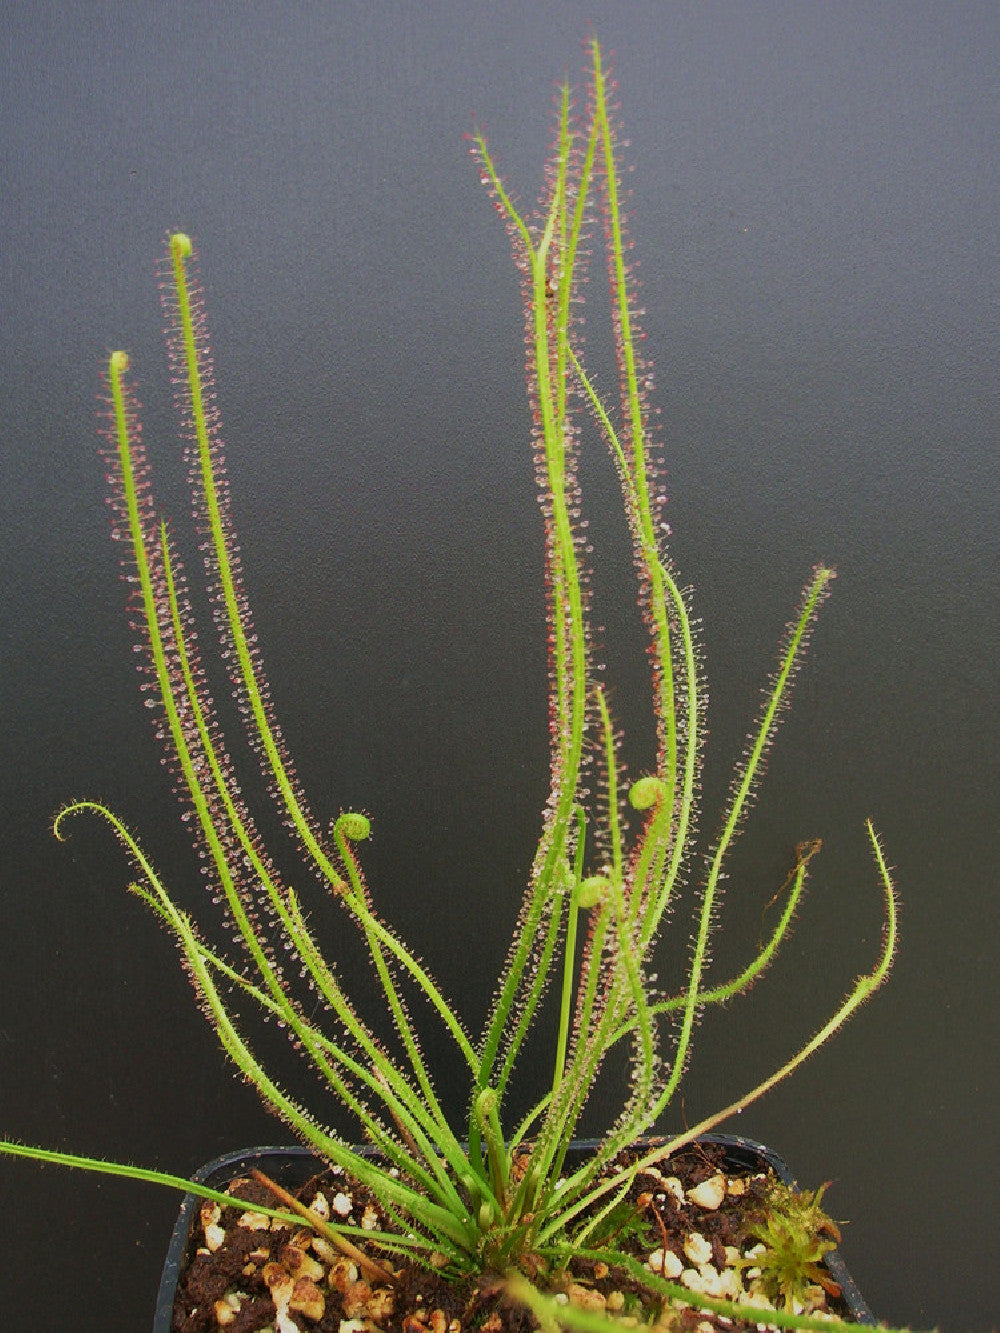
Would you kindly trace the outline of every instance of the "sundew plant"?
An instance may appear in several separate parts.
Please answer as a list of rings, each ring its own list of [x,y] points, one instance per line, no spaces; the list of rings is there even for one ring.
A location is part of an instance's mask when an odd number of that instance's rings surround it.
[[[866,828],[885,900],[886,926],[880,955],[822,1028],[769,1077],[685,1132],[649,1142],[631,1167],[608,1170],[623,1148],[659,1125],[680,1088],[699,1012],[744,992],[771,960],[797,908],[817,844],[800,844],[776,926],[739,975],[721,983],[705,975],[726,858],[756,793],[766,756],[833,571],[818,565],[806,583],[707,858],[693,853],[706,699],[690,609],[665,547],[664,499],[650,426],[651,375],[643,359],[623,216],[617,130],[601,50],[591,42],[587,88],[578,105],[564,86],[540,204],[530,217],[519,210],[481,133],[471,136],[476,167],[507,228],[522,283],[535,468],[544,510],[549,659],[550,789],[523,903],[484,1031],[472,1036],[426,969],[381,915],[363,867],[369,817],[348,809],[326,826],[309,808],[287,754],[267,687],[243,583],[222,450],[203,305],[188,236],[170,236],[165,277],[169,353],[195,497],[194,511],[221,650],[249,741],[306,869],[302,887],[280,875],[243,794],[202,664],[191,594],[170,530],[155,509],[126,352],[110,355],[108,449],[116,536],[123,548],[146,693],[211,889],[236,944],[230,957],[210,945],[192,915],[178,906],[126,823],[98,801],[74,801],[54,821],[60,839],[81,813],[108,821],[135,864],[133,890],[174,935],[204,1011],[233,1063],[301,1140],[379,1193],[398,1227],[365,1240],[456,1273],[558,1265],[593,1239],[633,1173],[721,1122],[789,1074],[837,1029],[886,977],[895,945],[895,905],[889,873],[872,824]],[[648,644],[657,745],[655,769],[628,784],[588,625],[587,550],[577,478],[582,419],[595,421],[619,479]],[[270,1076],[248,1035],[247,1009],[276,1020],[375,1153],[361,1153],[327,1125],[326,1105],[307,1105]],[[580,313],[586,255],[603,245],[609,280],[612,331],[620,373],[617,402],[601,398],[583,362]],[[627,1047],[631,1072],[623,1103],[592,1158],[568,1166],[566,1151],[606,1057]],[[521,1120],[509,1119],[511,1083],[543,1000],[554,1004],[558,1018],[547,1093]],[[687,960],[682,993],[662,995],[652,981],[661,929],[693,866],[702,866],[693,932],[685,916],[676,946]],[[452,1124],[422,1051],[417,1018],[444,1026],[467,1072],[467,1117]],[[348,995],[330,954],[346,919],[363,936],[378,984]],[[4,1151],[189,1186],[173,1177],[7,1143]],[[387,1007],[396,1037],[381,1037]]]

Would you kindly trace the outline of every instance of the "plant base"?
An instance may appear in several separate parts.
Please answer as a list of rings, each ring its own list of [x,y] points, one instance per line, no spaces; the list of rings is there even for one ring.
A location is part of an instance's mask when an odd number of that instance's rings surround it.
[[[454,1333],[475,1327],[491,1333],[521,1333],[536,1324],[526,1309],[511,1303],[498,1276],[489,1274],[455,1283],[420,1267],[402,1271],[392,1294],[365,1280],[348,1261],[331,1262],[292,1228],[254,1230],[237,1224],[244,1208],[225,1210],[207,1245],[201,1199],[189,1194],[184,1200],[170,1244],[159,1291],[153,1333],[194,1333],[228,1326],[238,1333],[267,1329],[288,1333],[296,1329],[341,1333],[345,1319],[351,1331],[374,1328],[415,1333]],[[794,1187],[790,1168],[766,1147],[740,1137],[712,1136],[684,1149],[660,1168],[661,1181],[639,1176],[636,1193],[653,1194],[646,1239],[678,1258],[688,1273],[695,1272],[698,1255],[684,1245],[694,1233],[712,1253],[706,1262],[719,1271],[726,1246],[736,1244],[748,1208],[759,1198],[768,1174]],[[349,1220],[360,1223],[365,1205],[343,1176],[331,1175],[327,1166],[304,1147],[264,1147],[227,1155],[204,1166],[194,1178],[220,1189],[258,1169],[307,1201],[320,1189],[336,1215],[350,1198],[356,1211]],[[572,1270],[569,1298],[598,1311],[633,1302],[633,1283],[623,1276],[582,1262]],[[834,1250],[824,1256],[823,1268],[841,1293],[825,1307],[838,1317],[869,1325],[876,1322],[838,1254]],[[712,1209],[687,1198],[686,1192],[720,1175],[746,1181],[743,1197]],[[660,1328],[693,1329],[713,1324],[712,1316],[691,1306],[658,1321]],[[303,1267],[316,1276],[299,1283],[299,1301],[288,1293],[295,1290],[294,1270],[303,1251],[311,1261]],[[246,1182],[239,1191],[244,1199],[274,1202],[257,1182]],[[729,1320],[718,1325],[732,1333],[757,1326]],[[629,1240],[629,1252],[644,1261],[650,1250]],[[680,1180],[685,1197],[680,1203],[676,1186],[665,1184],[671,1176]],[[309,1305],[310,1282],[323,1298]],[[580,1142],[572,1151],[587,1153],[594,1145]],[[281,1271],[293,1278],[290,1288]]]

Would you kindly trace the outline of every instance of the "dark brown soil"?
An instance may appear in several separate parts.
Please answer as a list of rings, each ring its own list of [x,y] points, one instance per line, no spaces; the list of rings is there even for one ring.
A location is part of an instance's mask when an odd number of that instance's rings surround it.
[[[171,1333],[206,1333],[223,1328],[235,1333],[310,1331],[322,1333],[529,1333],[538,1326],[529,1312],[511,1300],[499,1275],[487,1274],[455,1283],[419,1266],[401,1266],[400,1257],[372,1251],[373,1260],[396,1273],[392,1287],[365,1274],[304,1228],[284,1227],[248,1215],[246,1203],[276,1204],[266,1187],[243,1177],[229,1188],[245,1202],[213,1214],[211,1204],[204,1204],[202,1216],[189,1245],[187,1266],[180,1275]],[[676,1270],[673,1255],[686,1271],[722,1272],[731,1267],[734,1249],[744,1256],[754,1241],[747,1233],[748,1219],[759,1210],[768,1177],[764,1171],[734,1172],[717,1144],[694,1144],[635,1181],[631,1199],[631,1223],[615,1242],[640,1262]],[[639,1286],[624,1271],[576,1259],[566,1274],[532,1273],[537,1286],[559,1292],[584,1308],[638,1314],[662,1331],[724,1328],[731,1333],[756,1327],[735,1319],[716,1324],[703,1310],[646,1305],[646,1313],[636,1309]],[[320,1194],[334,1213],[353,1225],[387,1227],[377,1201],[342,1175],[326,1172],[293,1192],[310,1207]],[[687,1191],[721,1175],[734,1184],[718,1207],[708,1207],[687,1198]],[[700,1254],[692,1257],[692,1234],[705,1239]],[[849,1317],[835,1298],[826,1307],[841,1317]]]

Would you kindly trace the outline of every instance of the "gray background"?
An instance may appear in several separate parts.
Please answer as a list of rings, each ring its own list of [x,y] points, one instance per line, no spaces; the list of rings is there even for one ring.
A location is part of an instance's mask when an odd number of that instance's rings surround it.
[[[883,833],[903,901],[901,951],[890,986],[798,1076],[731,1127],[771,1142],[849,1224],[843,1250],[873,1309],[888,1322],[957,1331],[994,1325],[996,1018],[991,972],[995,934],[998,331],[997,162],[1000,12],[995,4],[747,3],[94,3],[3,6],[0,552],[0,1128],[25,1140],[185,1172],[226,1148],[289,1138],[226,1069],[165,936],[124,889],[128,869],[102,826],[79,824],[65,846],[49,836],[51,815],[69,796],[103,797],[136,828],[185,905],[202,905],[195,867],[138,694],[97,449],[99,367],[113,346],[131,351],[161,505],[183,526],[187,511],[161,338],[155,270],[167,228],[189,228],[199,245],[246,578],[280,717],[317,812],[367,808],[376,828],[364,860],[375,895],[475,1027],[486,1010],[523,886],[546,789],[546,725],[541,543],[524,404],[519,290],[504,236],[461,139],[479,120],[523,200],[537,194],[556,81],[579,73],[587,19],[614,58],[634,172],[631,217],[662,420],[675,557],[703,622],[712,736],[704,781],[707,837],[798,591],[818,559],[840,570],[754,816],[733,863],[715,961],[720,977],[742,962],[800,838],[826,842],[785,956],[752,995],[704,1021],[674,1126],[730,1099],[807,1039],[877,952],[881,909],[861,823],[871,813]],[[146,1328],[177,1199],[165,1190],[2,1161],[0,1292],[24,1328]],[[651,758],[642,647],[606,460],[592,441],[583,474],[597,550],[595,613],[632,772]],[[613,383],[599,338],[601,268],[594,267],[590,337],[599,377]],[[543,1068],[526,1072],[522,1100],[545,1085]],[[670,937],[682,955],[690,926],[681,914]]]

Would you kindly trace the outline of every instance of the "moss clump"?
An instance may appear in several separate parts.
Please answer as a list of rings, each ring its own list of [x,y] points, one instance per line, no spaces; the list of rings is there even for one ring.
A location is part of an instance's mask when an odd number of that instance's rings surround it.
[[[747,1234],[758,1242],[739,1265],[744,1268],[759,1269],[759,1276],[754,1277],[752,1288],[760,1292],[777,1308],[802,1313],[816,1308],[826,1295],[838,1297],[841,1289],[822,1265],[823,1258],[841,1239],[840,1227],[820,1206],[828,1182],[815,1191],[798,1191],[774,1178],[767,1187],[761,1211],[751,1224]]]

